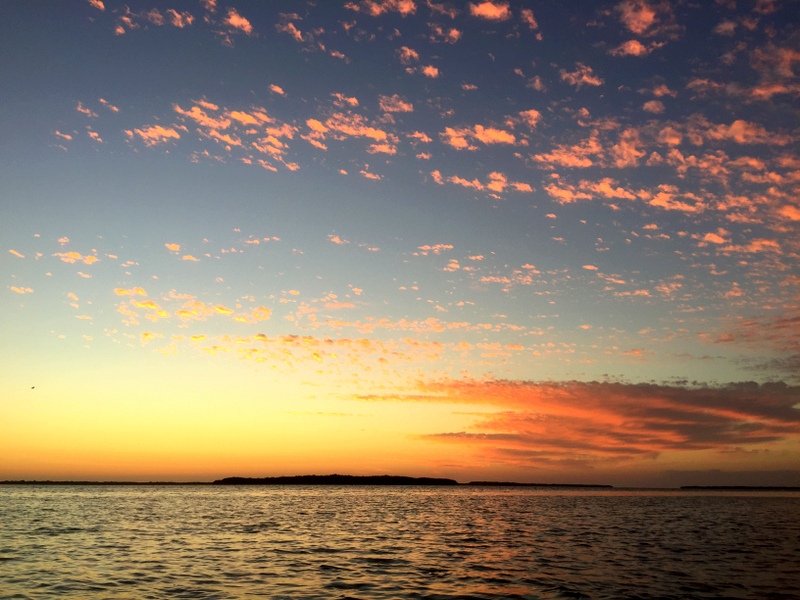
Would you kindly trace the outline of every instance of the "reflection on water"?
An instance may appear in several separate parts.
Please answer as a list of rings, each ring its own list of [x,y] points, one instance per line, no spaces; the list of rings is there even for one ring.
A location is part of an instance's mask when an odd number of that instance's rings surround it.
[[[800,494],[718,494],[516,489],[506,488],[119,486],[0,486],[0,598],[609,598],[800,598]]]

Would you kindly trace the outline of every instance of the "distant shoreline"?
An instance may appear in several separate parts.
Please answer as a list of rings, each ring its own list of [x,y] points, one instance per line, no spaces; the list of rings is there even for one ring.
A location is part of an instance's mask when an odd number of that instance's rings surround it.
[[[99,480],[1,480],[0,485],[107,486],[192,486],[196,487],[211,486],[276,486],[280,485],[301,486],[412,486],[447,487],[505,487],[530,488],[595,489],[605,490],[622,489],[657,489],[681,491],[753,491],[800,492],[800,486],[763,486],[691,485],[672,488],[616,488],[612,485],[600,484],[566,483],[540,483],[505,481],[471,481],[464,484],[452,479],[444,478],[399,476],[395,475],[371,475],[363,476],[332,474],[330,475],[306,475],[263,477],[228,477],[211,481],[121,481]]]

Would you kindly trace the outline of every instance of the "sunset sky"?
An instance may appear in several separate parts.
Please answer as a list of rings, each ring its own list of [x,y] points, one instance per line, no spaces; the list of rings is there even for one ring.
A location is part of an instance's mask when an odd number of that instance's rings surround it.
[[[0,2],[0,479],[210,480],[220,477],[315,473],[390,474],[500,480],[655,485],[717,484],[800,485],[800,42],[797,0],[443,2],[400,0],[226,2],[85,0],[73,2]]]

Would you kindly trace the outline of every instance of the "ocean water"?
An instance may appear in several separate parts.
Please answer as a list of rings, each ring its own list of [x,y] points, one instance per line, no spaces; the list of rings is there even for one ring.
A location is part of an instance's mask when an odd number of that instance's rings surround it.
[[[0,598],[240,599],[251,598],[569,598],[616,599],[725,598],[800,599],[800,494],[566,490],[531,488],[334,487],[306,486],[4,486],[0,486]]]

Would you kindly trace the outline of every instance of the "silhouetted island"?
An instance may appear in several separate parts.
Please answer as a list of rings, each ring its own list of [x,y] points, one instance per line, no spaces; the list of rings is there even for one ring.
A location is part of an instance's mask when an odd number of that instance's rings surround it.
[[[389,486],[406,485],[429,486],[455,486],[459,483],[453,479],[439,478],[383,475],[375,476],[361,476],[332,474],[330,475],[304,475],[255,478],[247,477],[229,477],[217,480],[212,483],[222,485],[380,485]]]

